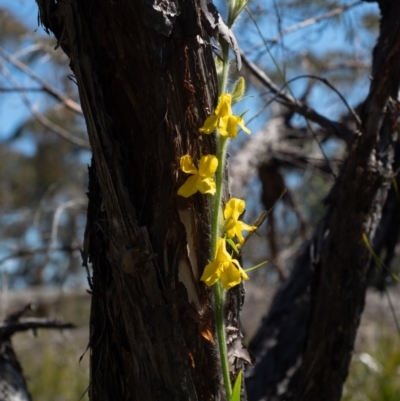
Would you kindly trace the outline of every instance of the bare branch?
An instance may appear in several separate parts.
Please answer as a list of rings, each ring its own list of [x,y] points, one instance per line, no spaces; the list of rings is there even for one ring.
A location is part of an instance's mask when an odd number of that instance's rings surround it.
[[[11,259],[33,256],[39,254],[45,254],[49,251],[48,247],[43,247],[39,248],[33,248],[19,249],[8,255],[0,259],[0,265]],[[72,253],[78,251],[82,248],[82,244],[78,244],[76,245],[65,245],[60,247],[54,248],[50,248],[50,252],[63,252]]]
[[[17,321],[8,321],[0,323],[0,333],[3,334],[2,332],[12,333],[42,328],[62,329],[69,328],[75,328],[75,325],[69,323],[65,323],[57,320],[53,320],[44,318],[23,318]]]
[[[19,92],[22,99],[34,117],[47,128],[51,130],[55,133],[60,136],[64,139],[75,145],[85,148],[89,150],[91,149],[89,142],[79,138],[71,134],[66,130],[60,126],[54,123],[43,114],[34,109],[25,93],[26,92]],[[3,65],[3,73],[13,87],[18,88],[15,81],[8,70]],[[0,52],[1,54],[1,47]]]
[[[30,111],[36,119],[40,122],[47,128],[48,128],[69,142],[73,144],[89,150],[91,149],[89,142],[74,136],[60,126],[54,123],[49,119],[45,116],[34,109],[29,103],[25,102]]]
[[[323,128],[324,128],[331,134],[345,141],[349,146],[355,133],[346,126],[323,116],[310,107],[306,104],[294,98],[290,95],[280,90],[265,73],[253,63],[241,52],[241,55],[244,66],[263,84],[273,93],[276,95],[276,100],[296,113],[318,124]]]
[[[1,86],[0,91],[1,92],[6,92],[4,93],[11,92],[45,92],[45,90],[44,89],[39,87],[39,88],[22,87],[10,88],[2,88]]]
[[[80,105],[73,100],[67,97],[62,93],[55,88],[50,85],[43,79],[36,74],[28,67],[26,65],[7,53],[4,49],[0,47],[0,54],[3,58],[9,62],[17,68],[25,73],[31,78],[37,82],[42,86],[43,90],[62,103],[69,109],[77,113],[82,115],[83,113]]]
[[[5,320],[0,323],[0,343],[5,340],[7,340],[15,333],[29,330],[46,329],[69,329],[77,327],[70,323],[65,323],[61,321],[55,319],[39,318],[21,318],[21,316],[30,310],[34,309],[33,304],[29,303],[27,305],[13,313],[9,314]]]

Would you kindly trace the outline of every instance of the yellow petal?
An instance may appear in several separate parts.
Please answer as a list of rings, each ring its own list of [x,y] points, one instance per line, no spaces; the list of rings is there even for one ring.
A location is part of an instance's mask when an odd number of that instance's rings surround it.
[[[248,225],[245,223],[241,221],[238,221],[236,228],[237,229],[236,234],[239,240],[239,244],[242,245],[244,241],[244,238],[242,234],[242,231],[252,231],[256,229],[258,227]]]
[[[241,276],[239,270],[231,263],[228,268],[227,268],[222,272],[221,277],[221,281],[225,289],[228,290],[234,286],[240,284],[241,280]]]
[[[205,194],[209,194],[214,195],[216,192],[216,184],[213,180],[212,178],[200,178],[197,183],[197,188],[201,193]]]
[[[180,187],[178,191],[178,195],[188,198],[192,195],[197,192],[198,188],[198,182],[200,178],[197,174],[188,178],[184,184]]]
[[[232,98],[231,94],[222,94],[220,97],[219,102],[215,111],[215,115],[219,117],[223,117],[227,116],[232,115],[231,105],[232,99]]]
[[[225,116],[227,117],[220,118],[218,124],[218,131],[221,136],[226,137],[228,136],[227,126],[229,118],[229,116]]]
[[[230,262],[232,259],[229,253],[227,252],[226,247],[226,239],[224,238],[219,238],[217,244],[217,248],[216,253],[215,260],[221,263],[226,262],[226,261]]]
[[[199,166],[199,175],[203,177],[212,177],[214,174],[218,166],[218,158],[212,155],[206,155],[208,156],[204,156],[200,159]]]
[[[183,172],[190,174],[196,174],[199,172],[198,171],[193,162],[191,156],[187,155],[185,155],[181,157],[180,162],[180,167]]]
[[[237,224],[235,226],[235,234],[237,237],[239,241],[239,244],[243,244],[244,240],[244,238],[242,234],[241,226],[240,223],[242,222],[237,222]]]
[[[245,201],[237,198],[231,198],[227,203],[224,210],[224,217],[227,221],[229,218],[233,218],[234,220],[238,220],[241,214],[244,212],[245,208]]]
[[[237,221],[231,218],[229,218],[229,219],[225,221],[224,227],[224,231],[227,237],[233,239],[235,236],[235,229]]]
[[[251,134],[251,131],[246,127],[245,127],[243,119],[239,117],[239,119],[237,123],[241,128],[242,130],[248,134]]]
[[[226,238],[219,238],[218,240],[216,253],[214,261],[207,265],[201,278],[208,286],[212,286],[220,279],[225,289],[227,290],[240,283],[242,279],[248,280],[248,277],[240,265],[238,261],[232,259],[228,252],[226,250]]]
[[[227,262],[224,263],[224,267],[220,275],[221,281],[225,289],[228,290],[234,286],[240,284],[242,279],[247,280],[249,279],[247,275],[241,267],[238,261],[230,259],[232,260],[229,263]]]
[[[240,221],[241,229],[243,231],[252,231],[256,229],[258,227],[254,226],[251,226],[247,224],[244,222]]]
[[[238,133],[238,127],[237,129],[238,122],[240,118],[234,115],[228,117],[226,126],[227,136],[231,138],[236,138]]]
[[[245,280],[249,280],[249,278],[245,271],[242,268],[237,260],[232,260],[232,262],[236,265],[238,269],[242,279]]]
[[[216,130],[218,122],[218,116],[214,115],[207,118],[203,126],[203,127],[200,128],[199,131],[206,134],[210,134]]]
[[[207,265],[204,270],[203,274],[200,279],[202,281],[208,286],[212,286],[213,285],[219,280],[221,271],[220,271],[218,262],[214,261]]]
[[[222,118],[220,118],[218,125],[218,129],[221,136],[225,137],[236,138],[237,136],[238,131],[237,124],[239,117],[231,115],[229,115]]]

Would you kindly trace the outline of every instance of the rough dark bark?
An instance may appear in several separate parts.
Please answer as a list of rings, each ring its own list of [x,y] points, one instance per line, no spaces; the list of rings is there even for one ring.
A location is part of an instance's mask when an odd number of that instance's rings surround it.
[[[196,160],[201,154],[214,153],[215,147],[212,137],[199,135],[198,130],[214,106],[217,96],[216,78],[210,40],[203,27],[198,0],[184,1],[147,2],[126,0],[116,1],[38,0],[41,24],[56,35],[59,44],[70,58],[72,69],[76,78],[93,154],[92,164],[89,169],[88,218],[83,255],[84,263],[92,267],[91,356],[90,400],[206,400],[221,399],[221,383],[218,377],[218,360],[212,337],[213,321],[210,290],[198,281],[208,257],[209,203],[206,196],[196,195],[187,200],[177,197],[176,192],[185,179],[178,169],[180,156],[188,153]]]

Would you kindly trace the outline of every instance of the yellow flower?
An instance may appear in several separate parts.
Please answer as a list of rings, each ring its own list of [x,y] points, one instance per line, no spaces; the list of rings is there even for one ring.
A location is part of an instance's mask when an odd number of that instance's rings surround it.
[[[245,201],[237,198],[233,198],[228,201],[225,207],[224,212],[224,220],[225,218],[224,227],[224,231],[227,237],[233,239],[236,235],[239,240],[240,245],[244,242],[244,238],[241,231],[253,231],[257,227],[248,225],[243,222],[238,220],[240,216],[241,216],[245,209]]]
[[[201,132],[206,134],[210,134],[218,128],[220,135],[226,137],[236,138],[238,131],[238,124],[248,135],[252,132],[246,128],[243,120],[240,116],[236,116],[232,114],[231,104],[232,102],[232,98],[231,94],[222,94],[220,97],[219,102],[215,110],[215,114],[207,118],[203,126],[198,130]]]
[[[228,290],[232,287],[240,283],[242,279],[247,280],[249,279],[237,260],[232,259],[226,249],[226,238],[219,238],[216,251],[215,260],[206,266],[201,279],[208,286],[212,286],[220,279],[225,289]]]
[[[178,195],[185,197],[189,197],[198,191],[204,194],[210,194],[214,195],[216,191],[216,185],[212,178],[218,166],[218,158],[212,155],[202,156],[199,162],[199,169],[197,169],[193,163],[192,159],[189,155],[181,156],[180,163],[180,167],[182,171],[188,174],[192,174],[194,176],[189,177],[183,185],[178,189]]]

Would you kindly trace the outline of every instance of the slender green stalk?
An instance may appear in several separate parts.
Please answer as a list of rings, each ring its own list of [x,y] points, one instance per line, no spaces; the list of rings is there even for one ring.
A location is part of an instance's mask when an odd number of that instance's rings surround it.
[[[229,64],[229,45],[225,41],[221,41],[220,44],[221,44],[222,54],[222,60],[223,68],[220,81],[219,84],[219,93],[220,95],[224,93],[225,93],[227,85],[228,80]]]
[[[211,222],[212,226],[211,241],[211,259],[215,258],[216,249],[219,236],[220,238],[221,222],[222,201],[223,183],[223,176],[225,168],[225,155],[228,142],[228,138],[226,138],[219,136],[217,150],[218,168],[216,172],[215,183],[216,181],[216,193],[213,200]]]
[[[215,193],[212,209],[212,216],[211,221],[212,225],[211,242],[211,259],[215,258],[218,240],[221,234],[221,220],[222,204],[223,182],[225,166],[225,157],[227,146],[229,140],[219,135],[218,140],[217,152],[218,166],[215,179],[216,183],[216,195]],[[230,398],[232,393],[232,389],[230,380],[228,360],[226,341],[226,334],[224,318],[225,290],[222,286],[221,281],[219,281],[213,286],[216,320],[216,326],[221,366],[226,394],[228,401]]]
[[[225,156],[229,139],[217,134],[217,151],[218,167],[215,178],[216,182],[216,193],[213,200],[211,223],[212,223],[211,244],[211,258],[215,258],[218,240],[221,234],[221,218],[222,204],[223,182],[225,167]],[[228,400],[231,398],[232,390],[230,379],[226,340],[226,334],[224,318],[225,290],[219,280],[213,287],[216,319],[216,327],[221,365],[226,395]],[[229,63],[229,46],[226,42],[221,41],[223,67],[219,85],[219,95],[225,93],[228,81]]]
[[[226,338],[224,318],[225,289],[222,286],[221,281],[218,281],[213,287],[214,297],[215,301],[216,315],[216,321],[217,333],[219,349],[221,365],[225,389],[226,395],[228,400],[230,400],[232,393],[232,389],[230,379],[228,359],[226,342]]]

